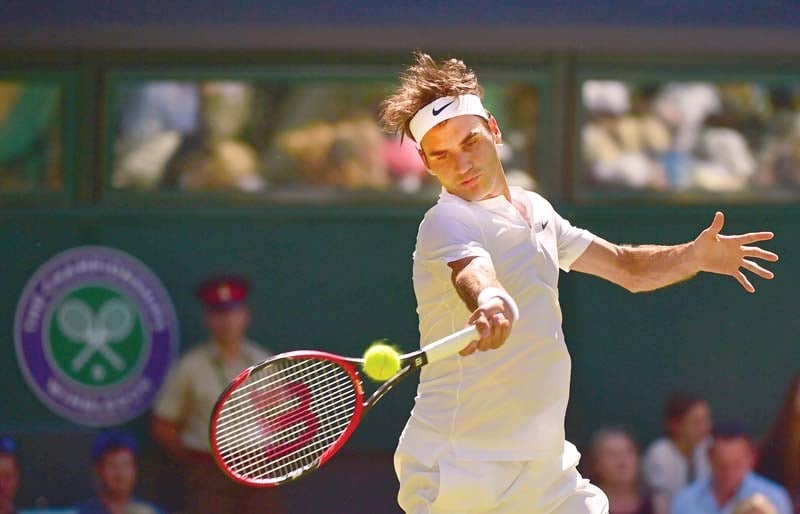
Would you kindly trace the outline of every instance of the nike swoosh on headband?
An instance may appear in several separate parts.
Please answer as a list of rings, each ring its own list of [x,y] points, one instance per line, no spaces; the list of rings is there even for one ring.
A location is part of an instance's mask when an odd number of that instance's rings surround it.
[[[447,107],[455,102],[455,100],[454,100],[439,108],[440,109],[433,108],[432,111],[433,116],[437,116]]]
[[[489,117],[479,97],[473,94],[467,94],[454,97],[442,97],[438,98],[419,109],[409,122],[409,131],[418,145],[429,130],[440,123],[453,117],[465,115],[475,115],[488,120]],[[436,109],[438,104],[445,104]]]

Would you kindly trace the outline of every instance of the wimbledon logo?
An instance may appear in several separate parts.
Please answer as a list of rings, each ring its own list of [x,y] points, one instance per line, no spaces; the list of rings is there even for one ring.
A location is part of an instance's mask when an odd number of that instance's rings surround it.
[[[44,264],[29,281],[18,304],[15,321],[15,338],[17,357],[25,378],[39,399],[57,414],[82,425],[99,426],[119,424],[139,415],[150,406],[174,359],[178,340],[177,323],[173,307],[168,295],[154,274],[139,261],[120,251],[104,247],[80,247],[57,255]]]

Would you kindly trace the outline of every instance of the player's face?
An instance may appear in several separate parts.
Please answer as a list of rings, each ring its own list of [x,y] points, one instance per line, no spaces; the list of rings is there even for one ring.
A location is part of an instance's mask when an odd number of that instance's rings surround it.
[[[735,439],[721,439],[714,442],[710,451],[710,457],[712,472],[712,478],[716,486],[723,491],[735,491],[740,485],[745,476],[753,469],[755,455],[752,446],[747,440],[740,438]]]
[[[96,465],[96,472],[102,492],[107,495],[116,498],[127,498],[132,495],[136,484],[137,468],[135,457],[128,449],[119,449],[110,451],[104,455]]]
[[[0,506],[7,504],[13,503],[15,497],[17,492],[19,480],[18,469],[16,460],[12,455],[0,455]]]
[[[621,434],[610,434],[602,439],[596,455],[596,470],[602,484],[623,486],[630,485],[635,485],[638,479],[639,467],[639,457],[634,443],[627,437]]]
[[[443,186],[448,192],[470,201],[482,200],[503,194],[507,191],[507,185],[496,147],[501,140],[500,132],[494,117],[487,121],[477,116],[465,115],[455,117],[439,124],[426,133],[420,144],[422,157],[430,173],[437,177]]]

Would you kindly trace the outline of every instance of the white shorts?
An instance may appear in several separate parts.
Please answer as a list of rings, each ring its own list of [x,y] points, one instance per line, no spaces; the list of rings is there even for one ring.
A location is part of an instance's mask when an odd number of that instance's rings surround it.
[[[608,499],[602,491],[581,476],[573,464],[565,469],[561,457],[551,460],[519,462],[515,461],[473,461],[456,458],[448,451],[429,467],[408,453],[398,451],[395,455],[395,468],[400,484],[398,503],[407,514],[608,514]]]

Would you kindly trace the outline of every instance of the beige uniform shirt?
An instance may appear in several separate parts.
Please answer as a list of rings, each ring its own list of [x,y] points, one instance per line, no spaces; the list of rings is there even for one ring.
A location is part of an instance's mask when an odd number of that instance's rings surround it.
[[[189,449],[202,452],[210,453],[209,424],[213,408],[219,396],[231,380],[244,369],[268,357],[269,353],[259,346],[245,341],[240,358],[224,362],[219,357],[216,346],[211,343],[205,343],[189,351],[171,371],[163,388],[160,392],[153,409],[154,414],[161,418],[181,426],[180,438],[183,445]]]

